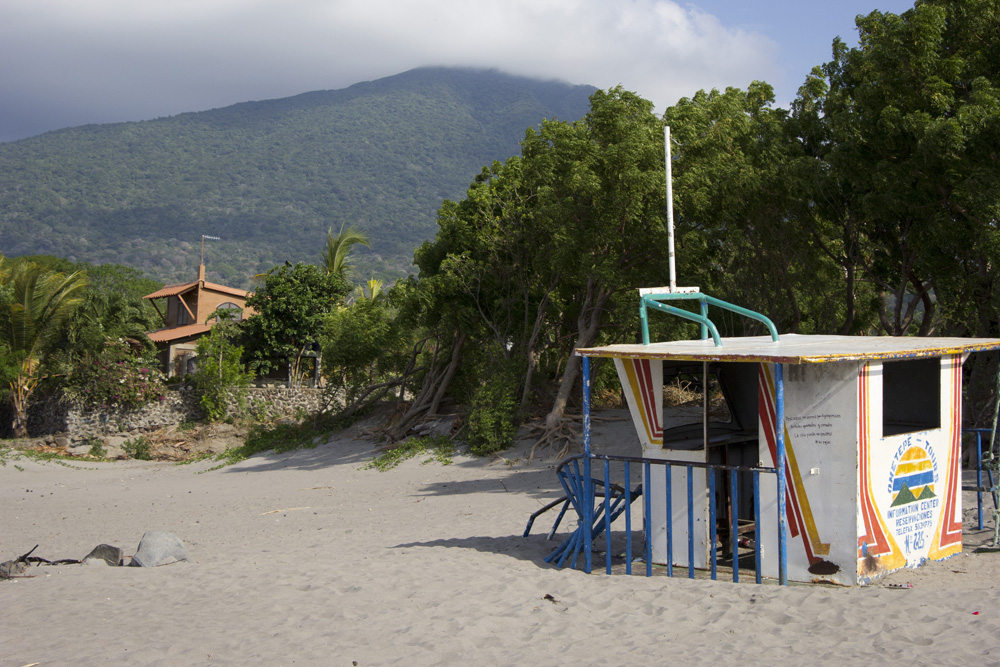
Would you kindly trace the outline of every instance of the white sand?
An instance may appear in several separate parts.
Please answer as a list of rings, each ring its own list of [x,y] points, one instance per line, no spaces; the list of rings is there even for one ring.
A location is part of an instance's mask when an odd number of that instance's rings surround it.
[[[10,461],[0,471],[0,560],[15,558],[39,543],[35,556],[80,559],[100,542],[120,546],[131,556],[145,530],[170,530],[185,541],[192,561],[148,569],[83,565],[41,566],[28,571],[35,577],[0,582],[0,662],[1,666],[126,664],[131,665],[516,665],[705,663],[790,665],[902,662],[955,664],[1000,662],[1000,553],[972,553],[993,535],[966,523],[966,552],[947,561],[892,575],[886,582],[913,582],[913,589],[757,585],[557,570],[541,561],[556,543],[544,539],[555,513],[540,518],[530,538],[521,537],[528,515],[558,494],[552,461],[497,463],[461,455],[449,466],[412,460],[387,473],[359,469],[372,454],[373,444],[344,436],[320,448],[254,459],[211,472],[211,461],[186,466],[132,461],[106,464]],[[613,434],[626,445],[635,442],[628,421],[599,424],[595,441]],[[973,494],[966,494],[966,517],[971,520]]]

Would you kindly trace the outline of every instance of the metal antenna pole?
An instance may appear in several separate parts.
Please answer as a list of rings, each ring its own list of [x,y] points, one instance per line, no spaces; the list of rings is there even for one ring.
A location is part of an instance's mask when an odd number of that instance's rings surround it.
[[[212,240],[221,241],[221,237],[206,235],[201,235],[201,264],[204,265],[204,247],[206,239]]]

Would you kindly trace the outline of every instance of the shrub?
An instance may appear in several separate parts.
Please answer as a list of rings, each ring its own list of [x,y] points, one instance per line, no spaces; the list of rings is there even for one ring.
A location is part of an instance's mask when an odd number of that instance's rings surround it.
[[[357,301],[349,306],[334,310],[325,319],[320,338],[323,370],[329,393],[342,396],[347,404],[352,402],[369,386],[397,376],[403,369],[409,357],[406,331],[396,320],[387,300],[380,298],[376,300],[365,299]]]
[[[73,368],[67,382],[67,392],[87,406],[108,409],[134,410],[165,396],[164,376],[157,368],[154,360],[134,354],[124,338],[106,342],[104,349],[94,358],[86,359]]]
[[[509,448],[513,443],[517,428],[518,393],[519,389],[516,375],[509,368],[491,373],[485,373],[486,379],[474,390],[469,411],[466,417],[467,441],[473,454],[484,456]]]
[[[152,460],[152,450],[149,441],[143,436],[137,436],[134,440],[130,439],[125,441],[122,445],[123,449],[130,458],[140,460]]]
[[[212,421],[221,420],[228,415],[228,400],[234,400],[240,413],[246,410],[247,386],[254,377],[245,370],[241,360],[243,348],[234,344],[228,339],[225,325],[215,325],[209,334],[198,340],[197,347],[197,370],[192,377],[194,385],[200,396],[200,404],[208,420]]]
[[[90,444],[90,448],[87,455],[97,458],[105,458],[106,452],[102,441],[98,438],[93,437],[87,439],[88,444]]]

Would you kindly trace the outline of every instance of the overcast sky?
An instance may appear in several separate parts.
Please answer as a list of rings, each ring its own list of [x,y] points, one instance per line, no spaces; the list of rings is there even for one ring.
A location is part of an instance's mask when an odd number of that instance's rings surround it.
[[[619,84],[653,101],[659,111],[702,88],[745,87],[754,79],[767,81],[775,87],[779,105],[786,107],[811,68],[829,60],[831,41],[838,35],[853,45],[856,41],[854,16],[876,10],[900,13],[913,6],[909,0],[481,0],[1,0],[0,5],[0,142],[76,125],[147,119],[324,89],[335,89],[429,65],[488,67],[512,73],[607,88]]]

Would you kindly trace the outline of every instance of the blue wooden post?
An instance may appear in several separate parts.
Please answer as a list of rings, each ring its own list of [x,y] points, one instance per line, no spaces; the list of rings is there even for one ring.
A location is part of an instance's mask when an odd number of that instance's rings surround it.
[[[716,470],[710,467],[706,472],[708,476],[709,490],[709,514],[710,544],[709,551],[711,559],[711,580],[717,580],[717,554],[716,545],[718,536],[717,532],[716,517]]]
[[[983,530],[983,505],[982,498],[983,494],[982,489],[982,447],[981,430],[977,429],[975,431],[977,449],[976,476],[978,517],[977,530]]]
[[[778,520],[779,581],[779,585],[787,585],[786,501],[786,461],[784,427],[784,401],[783,368],[780,363],[775,363],[776,448],[777,458],[776,464],[777,472]]]
[[[584,468],[583,481],[583,504],[584,516],[582,517],[584,524],[583,528],[585,555],[585,572],[590,574],[592,567],[592,541],[594,500],[593,483],[591,476],[591,374],[589,358],[585,356],[582,359],[583,402],[583,439],[584,453],[583,464]]]
[[[694,560],[694,526],[693,495],[693,466],[688,465],[687,468],[687,494],[688,516],[688,546],[689,578],[695,579]]]
[[[624,466],[625,512],[626,534],[626,574],[632,575],[632,535],[631,508],[632,499],[630,481],[630,461],[625,461]]]
[[[673,534],[672,499],[672,467],[669,463],[664,465],[665,475],[664,489],[665,493],[666,531],[667,563],[667,576],[673,577],[673,545],[674,547]]]
[[[612,508],[611,501],[610,461],[605,458],[604,463],[603,477],[604,481],[604,497],[603,506],[604,520],[606,573],[611,575],[612,571],[611,521]]]
[[[652,576],[652,545],[651,496],[651,465],[649,459],[643,460],[643,482],[644,486],[643,491],[644,513],[644,553],[647,577]]]
[[[759,472],[755,470],[752,474],[753,486],[753,509],[754,523],[755,527],[761,525],[760,516],[760,483]],[[755,579],[758,584],[762,583],[762,568],[761,541],[759,531],[755,530],[754,547]]]
[[[732,579],[734,583],[739,583],[739,538],[738,533],[739,527],[738,523],[739,509],[739,474],[737,470],[731,470],[729,475],[730,487],[730,504],[731,518],[730,533],[731,551],[733,567]]]

